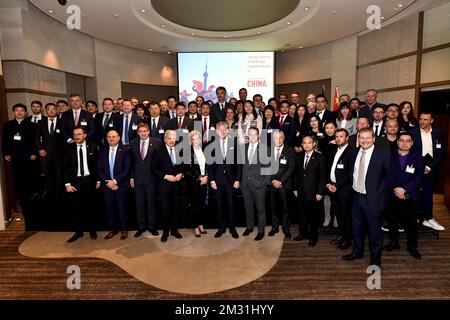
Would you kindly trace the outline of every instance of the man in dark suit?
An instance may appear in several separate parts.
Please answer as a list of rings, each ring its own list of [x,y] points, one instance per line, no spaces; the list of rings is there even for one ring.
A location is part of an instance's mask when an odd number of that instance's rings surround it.
[[[138,124],[142,121],[136,113],[132,113],[133,107],[130,100],[124,99],[122,103],[122,108],[123,113],[114,121],[114,128],[119,134],[121,142],[124,147],[128,147],[130,142],[136,137]]]
[[[73,138],[72,140],[74,127],[80,127],[84,128],[87,134],[87,140],[93,140],[95,133],[95,126],[94,121],[91,114],[85,110],[80,107],[83,105],[79,94],[70,94],[70,101],[72,109],[65,112],[63,114],[61,117],[61,121],[63,133],[65,139],[69,144],[74,143]]]
[[[221,237],[226,231],[227,226],[233,238],[237,239],[239,236],[235,228],[234,211],[234,198],[233,189],[237,189],[240,187],[241,173],[241,165],[239,165],[237,160],[236,139],[229,137],[229,130],[226,122],[219,122],[216,126],[216,132],[218,136],[213,143],[213,153],[214,161],[206,161],[210,164],[207,169],[209,176],[211,188],[216,191],[218,218],[219,228],[215,235],[216,238]]]
[[[151,133],[151,137],[156,138],[157,138],[162,141],[164,140],[164,134],[167,129],[168,129],[170,119],[166,117],[161,115],[160,116],[161,110],[159,104],[155,102],[151,102],[149,110],[150,110],[150,117],[147,119],[148,123]]]
[[[40,156],[41,162],[41,175],[44,179],[43,188],[45,195],[53,195],[58,192],[60,187],[62,187],[62,169],[61,167],[64,144],[64,137],[62,131],[61,122],[57,115],[57,106],[53,103],[48,103],[45,107],[47,117],[43,117],[37,126],[37,132],[35,139],[36,147]]]
[[[413,152],[415,152],[422,155],[425,167],[422,186],[424,202],[424,218],[423,225],[436,230],[441,231],[446,229],[433,218],[433,195],[439,167],[445,156],[442,131],[437,128],[432,128],[433,120],[434,122],[433,115],[429,112],[422,111],[419,117],[419,123],[420,127],[414,128],[411,132],[414,138]]]
[[[211,110],[211,114],[213,118],[214,118],[216,122],[223,121],[225,121],[226,115],[226,107],[229,106],[234,107],[226,101],[226,97],[227,93],[225,87],[221,86],[218,86],[216,90],[216,94],[218,101],[218,102],[213,105]]]
[[[327,105],[328,101],[326,97],[324,95],[320,94],[316,96],[316,114],[319,118],[321,123],[321,128],[324,128],[325,124],[326,123],[330,121],[331,122],[336,122],[336,115],[331,111],[327,109]]]
[[[390,251],[400,248],[399,241],[399,221],[406,227],[407,243],[407,250],[415,259],[421,259],[421,254],[417,251],[418,243],[418,226],[417,219],[418,205],[420,198],[420,187],[424,171],[424,165],[421,155],[411,151],[413,144],[413,136],[408,132],[402,132],[397,140],[398,150],[393,150],[392,159],[393,176],[391,190],[393,190],[390,195],[388,220],[389,224],[389,233],[390,243],[384,247],[385,250]]]
[[[299,241],[309,238],[308,246],[313,247],[317,244],[319,235],[320,213],[322,205],[323,208],[323,196],[325,191],[326,175],[326,161],[323,155],[316,151],[315,152],[316,144],[312,136],[305,136],[302,141],[303,152],[299,153],[297,164],[295,190],[296,195],[299,199],[299,208],[300,212],[299,227],[299,235],[293,239]]]
[[[196,121],[200,116],[198,108],[197,103],[196,101],[190,101],[188,104],[188,111],[186,115],[189,119]]]
[[[271,185],[270,189],[271,199],[272,227],[268,234],[269,237],[274,235],[279,232],[280,216],[281,214],[282,229],[286,239],[291,239],[288,205],[288,198],[292,191],[293,185],[293,176],[296,166],[296,157],[293,149],[284,143],[285,138],[283,131],[276,131],[273,137],[275,146],[272,151],[271,159],[273,164],[278,168],[271,178]]]
[[[276,121],[279,125],[280,130],[284,132],[285,141],[284,143],[288,146],[293,148],[295,145],[296,141],[295,137],[296,133],[294,118],[288,115],[289,108],[289,104],[287,100],[280,102],[280,109],[279,107],[280,115],[281,116],[276,117]]]
[[[74,143],[68,145],[64,158],[64,181],[67,194],[68,193],[75,215],[75,226],[76,232],[67,242],[71,243],[82,237],[84,229],[89,229],[91,239],[95,240],[97,238],[96,229],[96,215],[94,207],[95,199],[95,189],[98,188],[97,179],[97,171],[98,149],[96,144],[86,140],[87,135],[84,128],[78,127],[73,130],[73,138]]]
[[[344,260],[362,259],[364,250],[365,226],[367,221],[371,255],[370,265],[376,265],[381,267],[381,255],[383,238],[383,234],[381,229],[382,215],[383,211],[387,209],[388,205],[388,198],[391,175],[391,155],[389,151],[383,148],[375,146],[375,134],[371,128],[364,128],[359,133],[359,141],[360,147],[353,151],[351,172],[353,177],[352,184],[353,191],[352,214],[353,244],[351,253],[343,256]]]
[[[164,227],[163,234],[161,238],[161,242],[166,242],[169,236],[169,229],[171,235],[178,239],[183,238],[178,229],[178,214],[180,203],[181,180],[183,179],[184,166],[181,162],[180,156],[178,153],[178,149],[175,148],[176,138],[176,132],[172,130],[167,130],[164,135],[164,144],[158,151],[152,164],[152,170],[156,177],[159,178],[159,184],[160,206],[163,218],[163,223]]]
[[[33,125],[28,118],[26,118],[27,107],[20,103],[14,105],[12,109],[14,113],[14,119],[6,122],[3,127],[2,144],[2,148],[3,156],[6,161],[11,163],[14,186],[14,193],[19,199],[22,205],[26,205],[26,200],[29,200],[31,193],[31,188],[29,182],[29,178],[32,173],[31,173],[30,169],[37,158],[37,152],[33,138],[34,130]]]
[[[106,136],[108,145],[100,151],[98,165],[98,176],[101,183],[101,188],[104,194],[105,204],[108,222],[110,230],[104,238],[109,240],[121,231],[120,239],[124,240],[128,237],[127,226],[127,215],[125,207],[126,196],[130,188],[130,178],[132,166],[131,156],[128,149],[119,143],[120,139],[119,133],[114,129],[110,129]]]
[[[167,99],[167,104],[168,110],[164,112],[161,113],[161,116],[163,116],[169,119],[173,119],[176,118],[176,111],[177,101],[175,97],[173,96],[169,96]]]
[[[350,171],[352,158],[352,148],[348,144],[348,131],[342,128],[335,131],[335,140],[338,148],[331,151],[328,163],[327,177],[328,181],[326,188],[330,193],[331,209],[336,215],[339,229],[339,236],[330,242],[331,244],[335,244],[337,248],[344,250],[348,249],[351,244],[351,238],[352,234],[351,229],[351,196],[352,192],[351,185],[351,176],[352,172]]]
[[[359,131],[364,128],[370,128],[370,123],[368,118],[364,116],[360,116],[357,120],[357,121],[356,125],[357,133],[353,135],[348,138],[348,143],[350,147],[355,148],[359,147],[359,141],[358,139],[359,135]]]
[[[381,106],[375,106],[373,112],[373,118],[372,127],[375,134],[377,138],[385,136],[385,124],[384,117],[385,113],[383,107]]]
[[[134,237],[138,237],[147,230],[153,235],[157,237],[158,233],[155,228],[156,218],[156,207],[155,203],[156,183],[156,178],[153,173],[152,169],[152,165],[158,151],[161,147],[162,143],[160,139],[150,137],[150,131],[147,123],[140,123],[137,131],[138,137],[131,142],[130,149],[133,156],[133,168],[131,178],[131,185],[135,191],[138,230]]]
[[[171,130],[178,130],[178,129],[182,130],[182,134],[186,134],[194,129],[194,122],[193,120],[186,117],[186,107],[183,103],[179,102],[176,106],[176,118],[169,120],[169,123],[168,128]]]
[[[107,131],[113,128],[116,121],[113,119],[118,118],[118,114],[113,112],[114,106],[114,101],[110,98],[104,98],[102,105],[104,111],[100,113],[94,118],[95,130],[95,140],[97,144],[101,147],[103,147],[107,145],[106,139],[106,135]]]
[[[377,91],[374,89],[370,89],[366,91],[366,96],[367,108],[364,108],[366,107],[360,109],[361,111],[360,115],[364,115],[369,117],[370,122],[374,121],[373,120],[373,113],[376,107],[380,107],[384,110],[386,110],[386,105],[377,102]]]
[[[261,240],[265,237],[265,226],[266,218],[265,197],[268,184],[270,180],[270,175],[263,170],[268,167],[270,163],[270,159],[266,145],[259,143],[259,129],[255,127],[251,127],[248,131],[249,143],[245,145],[245,160],[242,166],[241,188],[246,212],[246,229],[242,236],[247,236],[253,231],[255,214],[255,207],[258,220],[258,232],[255,238],[255,242]]]
[[[202,137],[202,147],[204,148],[211,142],[212,132],[215,131],[216,122],[214,118],[210,114],[210,110],[211,108],[208,102],[203,102],[201,105],[201,114],[194,122],[194,128],[201,133]]]
[[[38,100],[36,100],[31,102],[31,108],[32,114],[28,117],[31,122],[32,123],[37,125],[42,119],[43,115],[42,114],[42,102]]]

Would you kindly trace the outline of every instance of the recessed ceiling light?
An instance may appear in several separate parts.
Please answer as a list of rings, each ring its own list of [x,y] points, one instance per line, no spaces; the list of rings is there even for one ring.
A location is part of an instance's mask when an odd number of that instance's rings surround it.
[[[403,4],[398,4],[398,8],[404,7],[403,6]]]
[[[169,50],[168,52],[169,56],[171,53]]]
[[[51,10],[48,10],[49,13],[53,13],[55,11]]]
[[[141,9],[142,14],[143,13],[146,13],[148,11],[145,9]]]
[[[305,7],[304,10],[307,11],[309,10],[309,7]]]
[[[154,50],[150,48],[151,49],[147,49],[150,51]]]
[[[114,17],[118,18],[116,17],[119,17],[119,14],[115,13],[114,16]]]
[[[161,27],[164,28],[167,26],[164,24],[162,24]]]
[[[385,19],[384,15],[383,17],[382,15],[381,19]]]
[[[299,46],[300,49],[304,47],[300,46]]]
[[[337,14],[337,12],[338,11],[334,10],[333,9],[332,14]]]
[[[290,25],[291,23],[292,22],[287,22],[287,25]]]
[[[256,33],[259,35],[262,33],[259,31]]]
[[[191,33],[192,36],[196,35],[194,34],[196,33]]]
[[[283,49],[281,50],[282,54],[285,50]]]
[[[224,35],[224,38],[227,38],[227,35]]]

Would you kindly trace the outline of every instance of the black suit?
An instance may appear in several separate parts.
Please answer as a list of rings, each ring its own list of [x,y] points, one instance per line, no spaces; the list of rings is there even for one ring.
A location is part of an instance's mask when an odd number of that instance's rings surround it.
[[[122,140],[122,136],[124,128],[124,120],[125,114],[123,114],[117,117],[117,119],[114,119],[114,129],[118,132],[121,139],[121,143],[125,146],[128,146],[131,141],[137,136],[137,127],[141,120],[137,114],[131,113],[127,115],[129,116],[128,136],[128,143],[123,138]]]
[[[278,161],[278,170],[272,176],[270,181],[276,180],[280,181],[282,185],[281,188],[270,187],[271,201],[272,225],[274,229],[279,229],[279,216],[281,211],[283,230],[285,232],[289,231],[290,226],[288,206],[288,196],[292,193],[293,183],[293,178],[296,166],[296,156],[294,151],[291,147],[284,145]],[[272,163],[276,163],[276,155],[276,147],[272,149]]]
[[[191,147],[191,159],[190,163],[186,165],[186,169],[185,171],[186,175],[187,193],[189,203],[189,207],[190,215],[192,218],[192,225],[196,227],[204,224],[207,216],[207,207],[205,201],[207,196],[207,192],[208,184],[201,185],[200,178],[204,176],[201,171],[200,165],[197,160],[194,150]],[[205,165],[205,175],[208,176],[207,170]]]
[[[218,102],[214,104],[211,109],[211,114],[214,119],[215,117],[215,120],[216,122],[225,121],[226,117],[226,108],[229,107],[235,109],[233,105],[229,104],[228,102],[224,102],[224,106],[222,110],[221,109],[219,103],[220,102]]]
[[[323,128],[325,127],[325,123],[330,121],[332,122],[336,122],[336,117],[335,113],[327,109],[325,109],[321,112],[323,112],[322,118],[320,118],[319,113],[319,111],[316,112],[316,114],[320,121],[320,127]]]
[[[210,143],[215,130],[216,124],[217,123],[215,119],[210,114],[209,119],[209,124],[206,129],[206,135],[205,132],[204,123],[204,119],[203,115],[201,115],[195,120],[194,121],[194,129],[200,132],[202,137],[202,144],[203,148]]]
[[[317,202],[316,195],[324,195],[325,191],[326,173],[326,162],[324,157],[319,153],[315,151],[311,153],[311,154],[306,167],[304,167],[305,157],[305,152],[300,153],[298,156],[296,176],[296,189],[298,193],[300,217],[299,222],[299,230],[302,235],[309,236],[310,240],[317,241],[319,234],[320,214],[323,210],[323,199]]]
[[[87,155],[83,154],[83,157],[87,157],[87,163],[89,172],[89,176],[78,176],[79,166],[78,158],[79,148],[76,143],[71,144],[66,146],[66,152],[64,155],[64,183],[73,186],[77,191],[68,194],[75,214],[75,227],[77,232],[82,232],[87,228],[91,231],[96,231],[96,225],[95,200],[95,195],[97,176],[98,146],[94,143],[86,142],[86,147]],[[85,175],[87,172],[85,168]]]
[[[296,130],[295,125],[294,118],[286,114],[282,125],[283,126],[279,126],[279,129],[284,132],[285,140],[285,144],[290,147],[294,147],[295,145],[295,138]],[[279,125],[281,115],[280,117],[279,116],[275,118]]]
[[[215,143],[214,150],[212,155],[216,161],[207,167],[209,175],[209,182],[216,182],[217,188],[216,193],[219,229],[224,229],[228,227],[233,230],[235,226],[234,215],[234,203],[233,186],[235,182],[241,180],[242,169],[237,160],[237,140],[229,137],[227,139],[227,150],[225,160],[222,156],[221,151],[221,139],[215,139],[213,143]]]
[[[130,143],[130,148],[133,158],[133,168],[131,177],[134,179],[134,183],[136,206],[138,230],[151,230],[155,228],[156,218],[156,199],[155,195],[156,191],[156,178],[152,170],[152,165],[155,160],[156,155],[162,144],[161,140],[157,138],[149,138],[148,143],[144,144],[147,150],[144,160],[141,156],[142,140],[138,137]]]
[[[90,113],[83,109],[78,109],[79,114],[78,115],[78,126],[83,127],[86,131],[87,136],[86,139],[90,141],[90,140],[94,139],[95,131],[95,126],[93,117]],[[72,109],[63,113],[61,117],[61,121],[62,125],[63,133],[65,140],[73,139],[73,130],[75,127],[74,111]]]
[[[173,146],[173,151],[175,155],[176,163],[173,164],[169,153],[165,144],[164,143],[158,151],[152,164],[152,170],[158,179],[159,180],[159,184],[160,206],[163,218],[163,227],[166,234],[171,230],[173,232],[177,231],[179,222],[177,215],[179,211],[180,203],[181,181],[175,182],[170,182],[163,178],[167,175],[171,175],[175,176],[184,173],[184,165],[180,163],[180,156],[177,149]]]
[[[331,181],[331,171],[338,149],[331,151],[328,161],[327,179],[328,183],[336,187],[336,193],[330,193],[331,209],[336,215],[339,228],[339,235],[345,240],[351,240],[351,222],[352,224],[351,215],[352,181],[351,176],[353,172],[351,171],[352,163],[352,147],[348,145],[338,159],[334,169],[335,181]]]
[[[367,109],[365,109],[365,107],[360,109],[360,115],[364,115],[367,116],[367,112],[368,113],[368,117],[371,124],[373,121],[373,112],[375,108],[380,107],[382,107],[385,111],[387,106],[378,102],[376,102],[371,106],[367,106]]]
[[[187,118],[189,117],[184,116],[182,121],[181,123],[181,127],[179,127],[179,117],[174,118],[169,120],[168,129],[173,130],[181,129],[184,130],[192,131],[194,128],[194,120]]]
[[[151,134],[151,137],[161,139],[159,140],[164,141],[164,132],[168,129],[170,120],[166,117],[162,116],[159,116],[158,120],[155,119],[155,125],[153,125],[153,119],[154,118],[150,117],[147,118],[147,122],[149,126]]]
[[[105,112],[102,112],[97,115],[94,119],[95,131],[95,141],[99,146],[103,147],[107,144],[106,139],[106,135],[109,130],[113,128],[115,123],[116,123],[115,119],[119,118],[119,114],[111,112],[110,116],[106,118]]]

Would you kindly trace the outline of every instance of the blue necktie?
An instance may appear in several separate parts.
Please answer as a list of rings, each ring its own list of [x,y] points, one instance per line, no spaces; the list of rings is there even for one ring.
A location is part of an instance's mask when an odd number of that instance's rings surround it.
[[[128,115],[126,115],[125,124],[124,130],[126,130],[125,133],[125,135],[124,144],[128,145],[129,143],[129,128]]]
[[[114,172],[115,154],[115,149],[112,149],[111,147],[110,152],[111,150],[110,155],[109,161],[110,177],[112,181],[114,178]]]
[[[175,166],[175,159],[173,151],[173,148],[170,148],[170,158],[173,166]]]

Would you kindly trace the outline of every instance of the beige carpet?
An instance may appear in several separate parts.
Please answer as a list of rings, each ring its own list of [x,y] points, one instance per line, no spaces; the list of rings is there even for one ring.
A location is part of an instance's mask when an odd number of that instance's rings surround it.
[[[197,238],[192,234],[192,230],[181,230],[184,239],[178,240],[171,236],[166,243],[160,243],[160,236],[154,237],[146,233],[139,238],[134,238],[132,232],[127,240],[120,240],[118,236],[108,240],[103,239],[105,233],[99,233],[99,238],[94,241],[89,239],[88,234],[74,243],[69,244],[65,242],[73,234],[64,232],[39,232],[30,237],[20,245],[19,251],[22,255],[34,258],[48,258],[91,257],[105,259],[117,265],[138,280],[161,289],[177,293],[194,294],[202,294],[222,291],[238,287],[253,281],[266,274],[277,263],[283,244],[283,235],[280,231],[275,237],[266,237],[261,241],[254,241],[255,231],[248,237],[233,239],[228,232],[220,238],[214,238],[215,230],[208,230],[208,234]],[[243,229],[239,229],[237,233],[242,234]],[[83,269],[80,276],[83,277]]]

